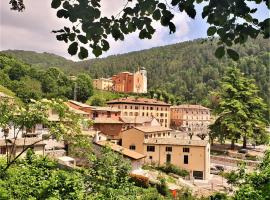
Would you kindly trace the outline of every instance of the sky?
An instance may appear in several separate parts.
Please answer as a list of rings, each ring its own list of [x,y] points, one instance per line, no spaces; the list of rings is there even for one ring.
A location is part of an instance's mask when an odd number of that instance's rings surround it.
[[[50,7],[51,0],[25,0],[26,10],[23,12],[10,11],[9,0],[0,0],[0,50],[16,49],[21,50],[27,50],[41,52],[47,52],[56,54],[72,60],[78,60],[77,56],[70,56],[67,52],[68,45],[66,43],[56,40],[55,35],[50,31],[61,29],[63,26],[68,25],[68,21],[57,18],[55,10]],[[141,41],[138,37],[138,32],[126,36],[124,41],[115,41],[111,38],[109,38],[110,46],[110,50],[103,54],[102,57],[134,51],[172,44],[194,39],[207,37],[206,33],[208,26],[205,20],[204,21],[201,17],[202,6],[197,7],[197,15],[194,20],[190,18],[184,13],[175,13],[174,22],[176,26],[176,33],[170,35],[168,27],[163,27],[159,24],[155,23],[156,32],[151,40],[146,39]],[[113,14],[117,14],[123,7],[126,1],[122,0],[102,0],[102,14],[109,16]],[[262,7],[261,11],[256,15],[260,18],[265,18],[269,15],[268,10]],[[95,57],[90,53],[90,59]]]

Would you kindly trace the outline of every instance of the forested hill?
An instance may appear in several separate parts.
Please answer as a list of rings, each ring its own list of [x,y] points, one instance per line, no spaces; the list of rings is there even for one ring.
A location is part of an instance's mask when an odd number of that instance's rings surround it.
[[[111,56],[100,59],[95,59],[74,63],[68,61],[68,65],[64,63],[59,67],[65,71],[73,72],[84,70],[90,73],[93,78],[100,77],[107,77],[124,70],[135,71],[139,67],[145,67],[148,72],[148,83],[150,89],[160,88],[180,98],[184,102],[189,102],[200,103],[207,100],[205,98],[209,92],[217,87],[217,83],[224,73],[226,67],[235,64],[231,60],[226,58],[219,60],[215,58],[214,54],[217,44],[214,42],[200,40],[196,40],[146,50],[119,55]],[[270,48],[269,41],[260,38],[255,40],[250,40],[243,46],[237,46],[233,48],[239,52],[241,59],[237,64],[244,73],[256,79],[257,84],[261,91],[261,95],[267,100],[269,100],[270,91],[269,52]],[[11,55],[31,64],[36,64],[29,59],[27,60],[21,53],[18,57],[16,52]],[[44,56],[44,60],[39,63],[47,63],[48,58]],[[69,70],[71,65],[74,70]],[[38,59],[42,60],[40,55]],[[44,64],[44,67],[49,66]]]

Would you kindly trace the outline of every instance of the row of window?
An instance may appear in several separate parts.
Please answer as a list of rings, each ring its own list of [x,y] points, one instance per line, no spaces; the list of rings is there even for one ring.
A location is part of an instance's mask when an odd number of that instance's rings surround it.
[[[170,132],[161,132],[163,133],[159,132],[157,133],[149,134],[145,134],[144,138],[145,136],[145,139],[151,138],[162,137],[163,135],[163,137],[167,136],[165,135],[170,136]]]
[[[185,113],[198,114],[210,114],[210,112],[208,111],[191,111],[187,110],[182,112],[182,110],[172,110],[173,112],[180,113]]]
[[[147,152],[155,152],[155,146],[152,146],[148,145],[147,148]],[[186,147],[184,147],[183,150],[184,153],[189,153],[190,152],[190,148]],[[167,146],[166,148],[166,152],[172,152],[172,147],[171,146]]]
[[[124,112],[124,116],[139,116],[139,112],[131,112],[127,113],[129,112]],[[142,116],[153,116],[153,113],[147,113],[149,112],[146,113],[142,112]],[[160,113],[160,117],[167,117],[168,116],[167,113]],[[156,113],[157,118],[159,115],[159,113]],[[167,124],[167,119],[165,119],[165,120]]]
[[[162,110],[167,111],[170,110],[166,107],[167,108],[160,107],[146,106],[142,106],[141,109],[144,110],[157,110],[157,111],[159,110],[164,111]],[[138,110],[141,108],[138,106],[134,106],[130,105],[130,106],[125,105],[124,108],[125,109],[133,109]],[[118,105],[118,109],[121,109],[121,107],[122,106]]]
[[[183,163],[185,164],[189,164],[189,156],[188,155],[184,155],[183,158]],[[166,154],[166,163],[171,163],[171,154]],[[149,159],[151,160],[154,158],[151,156],[149,156]]]

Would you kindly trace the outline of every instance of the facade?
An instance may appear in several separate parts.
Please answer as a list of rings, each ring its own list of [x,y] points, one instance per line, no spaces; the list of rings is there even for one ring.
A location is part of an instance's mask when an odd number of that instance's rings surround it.
[[[153,117],[157,119],[161,126],[168,127],[170,126],[170,104],[164,103],[166,102],[159,101],[155,99],[141,98],[129,97],[125,97],[127,98],[121,98],[107,102],[107,103],[110,107],[119,109],[121,112],[121,117],[128,117],[126,116],[133,117]]]
[[[210,109],[202,106],[200,105],[190,105],[186,105],[172,106],[171,109],[171,127],[175,129],[179,129],[183,128],[184,130],[191,129],[195,131],[201,132],[202,130],[207,129],[207,128],[210,123]]]
[[[192,140],[188,139],[176,138],[174,134],[172,129],[161,127],[136,127],[122,132],[122,146],[130,149],[142,154],[146,155],[145,162],[150,164],[163,165],[167,163],[170,163],[175,165],[190,172],[190,177],[194,177],[196,179],[208,179],[210,174],[210,146],[207,140]]]
[[[113,90],[113,82],[111,78],[100,78],[98,79],[93,79],[93,86],[95,89],[104,90],[110,91]]]
[[[108,147],[109,147],[115,152],[123,155],[124,158],[130,160],[132,169],[131,171],[137,170],[141,168],[144,162],[145,155],[142,154],[131,150],[122,146],[112,143],[108,141],[103,140],[99,140],[97,136],[93,139],[93,143],[95,144],[94,148],[98,155],[100,152],[101,148]]]

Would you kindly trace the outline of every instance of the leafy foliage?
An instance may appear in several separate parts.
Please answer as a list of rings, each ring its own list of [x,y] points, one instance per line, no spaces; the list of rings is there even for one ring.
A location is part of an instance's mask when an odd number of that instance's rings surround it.
[[[221,82],[221,87],[219,91],[215,94],[219,99],[219,103],[215,111],[218,117],[214,124],[210,126],[212,134],[216,134],[217,138],[218,137],[230,138],[233,142],[241,137],[243,138],[243,147],[246,148],[247,139],[251,139],[257,143],[268,143],[267,134],[265,130],[266,128],[266,113],[267,109],[262,99],[257,95],[258,91],[257,87],[254,83],[254,80],[246,78],[240,71],[237,67],[233,67],[228,69],[226,76],[224,76]]]

